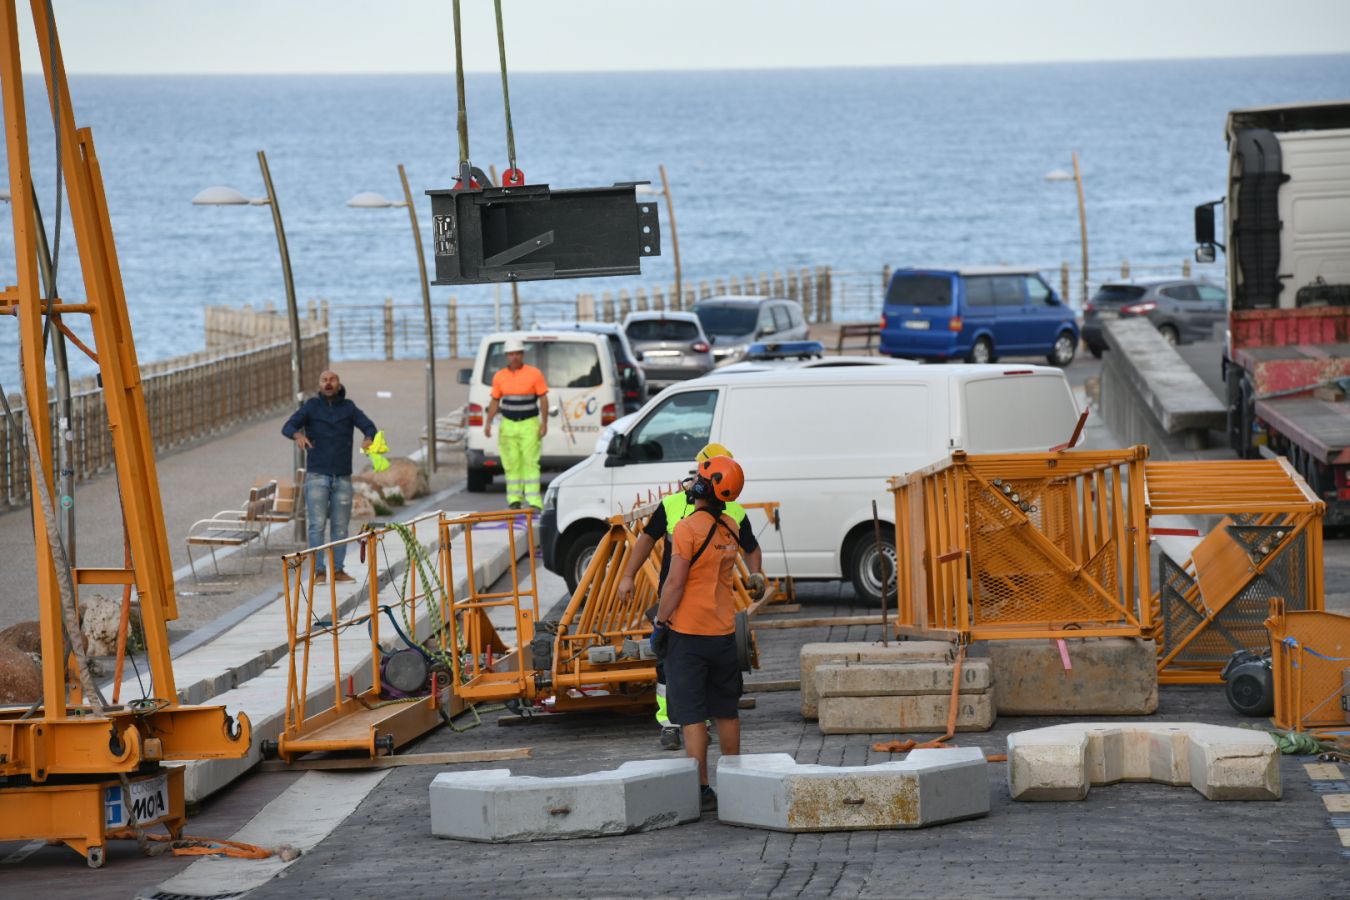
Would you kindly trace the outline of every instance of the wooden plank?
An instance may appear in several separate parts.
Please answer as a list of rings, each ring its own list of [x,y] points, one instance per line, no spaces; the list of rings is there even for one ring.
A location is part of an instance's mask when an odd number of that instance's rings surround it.
[[[419,765],[446,765],[485,762],[532,757],[532,747],[494,750],[439,752],[410,754],[378,757],[373,759],[364,757],[343,757],[303,760],[288,764],[281,760],[268,760],[261,763],[259,770],[264,773],[313,770],[380,769]]]
[[[800,680],[796,679],[784,680],[748,681],[744,682],[744,691],[748,693],[765,692],[780,692],[800,690]]]
[[[774,629],[824,627],[883,624],[883,618],[879,615],[864,615],[862,616],[850,616],[772,620],[756,619],[753,628],[758,629]]]
[[[751,697],[743,696],[738,699],[738,709],[755,709],[757,705],[757,698]]]
[[[783,614],[799,612],[802,608],[802,604],[798,603],[773,603],[759,610],[761,615],[774,614]]]

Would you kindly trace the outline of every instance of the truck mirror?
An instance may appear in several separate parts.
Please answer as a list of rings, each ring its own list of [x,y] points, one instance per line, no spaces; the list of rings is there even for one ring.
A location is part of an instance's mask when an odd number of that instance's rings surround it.
[[[1212,253],[1214,244],[1216,244],[1215,217],[1214,207],[1223,201],[1212,201],[1196,206],[1195,211],[1194,227],[1195,233],[1195,242],[1199,245],[1209,245]]]
[[[1216,249],[1213,243],[1199,245],[1195,251],[1195,259],[1197,263],[1206,264],[1213,263],[1216,258]]]
[[[458,370],[457,378],[458,383],[462,385],[471,385],[473,369],[471,368],[462,368]]]

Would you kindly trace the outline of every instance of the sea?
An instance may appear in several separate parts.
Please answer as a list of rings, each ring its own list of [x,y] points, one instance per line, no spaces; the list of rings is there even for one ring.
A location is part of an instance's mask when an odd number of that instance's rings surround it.
[[[1136,272],[1180,264],[1192,254],[1193,206],[1222,196],[1226,174],[1225,115],[1232,108],[1350,97],[1350,56],[976,66],[515,75],[509,84],[518,163],[529,181],[567,189],[649,179],[659,189],[659,165],[668,171],[685,281],[821,265],[879,284],[883,266],[1010,263],[1043,266],[1056,286],[1061,262],[1079,266],[1080,230],[1074,182],[1045,177],[1082,164],[1091,278],[1104,280],[1128,260]],[[454,80],[450,72],[438,75],[340,76],[72,76],[70,85],[78,125],[91,127],[100,160],[138,354],[147,362],[202,348],[204,306],[283,303],[283,283],[271,218],[265,206],[203,207],[190,202],[203,187],[227,184],[254,198],[264,194],[255,151],[266,150],[286,229],[299,300],[324,299],[335,309],[421,302],[406,211],[350,209],[344,203],[361,190],[399,197],[398,164],[407,166],[430,262],[428,189],[451,187],[458,160]],[[472,73],[466,78],[470,160],[484,170],[508,164],[499,76]],[[674,279],[668,217],[663,208],[664,255],[643,261],[641,277],[522,283],[525,307],[565,309],[578,292],[666,285]],[[56,218],[55,149],[42,81],[35,75],[25,82],[35,187],[51,233]],[[68,210],[61,217],[57,290],[70,303],[85,295]],[[492,286],[431,289],[438,309],[453,296],[462,312],[480,315],[495,302]],[[17,323],[0,320],[0,390],[17,391]],[[0,246],[12,247],[12,218],[0,207]],[[14,283],[14,257],[0,252],[0,284]],[[865,303],[847,310],[849,319],[871,317]],[[75,374],[89,374],[93,368],[75,353]]]

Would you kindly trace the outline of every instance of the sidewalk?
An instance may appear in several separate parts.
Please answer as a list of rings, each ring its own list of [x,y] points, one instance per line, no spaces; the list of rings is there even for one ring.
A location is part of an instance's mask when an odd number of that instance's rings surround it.
[[[189,573],[184,537],[192,524],[221,510],[240,507],[257,479],[289,480],[292,476],[292,445],[279,434],[288,411],[240,425],[185,449],[173,450],[157,459],[168,545],[176,575],[179,618],[170,624],[171,639],[202,626],[280,582],[280,570],[274,560],[295,547],[289,525],[274,531],[266,563],[259,574],[256,550],[248,559],[230,555],[221,561],[222,579],[213,577],[209,556],[197,564],[204,581],[198,585]],[[392,456],[408,456],[420,450],[425,421],[424,362],[415,360],[335,362],[349,395],[386,433]],[[75,486],[77,562],[82,566],[122,566],[123,536],[116,481],[111,472]],[[38,617],[31,517],[25,508],[0,515],[0,556],[6,589],[0,593],[0,629]],[[437,360],[437,414],[444,415],[466,402],[467,388],[455,382],[456,373],[466,360]],[[463,455],[452,448],[441,449],[441,467],[430,485],[433,493],[464,479]],[[354,469],[358,472],[370,469],[364,457],[354,456]],[[111,596],[113,587],[85,588]],[[313,373],[308,390],[316,386],[318,373]]]

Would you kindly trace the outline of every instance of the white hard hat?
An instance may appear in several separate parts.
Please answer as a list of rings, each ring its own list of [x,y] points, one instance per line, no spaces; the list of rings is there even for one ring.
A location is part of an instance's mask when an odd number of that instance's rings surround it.
[[[517,336],[508,336],[504,342],[503,353],[523,352],[525,348],[523,339]]]

